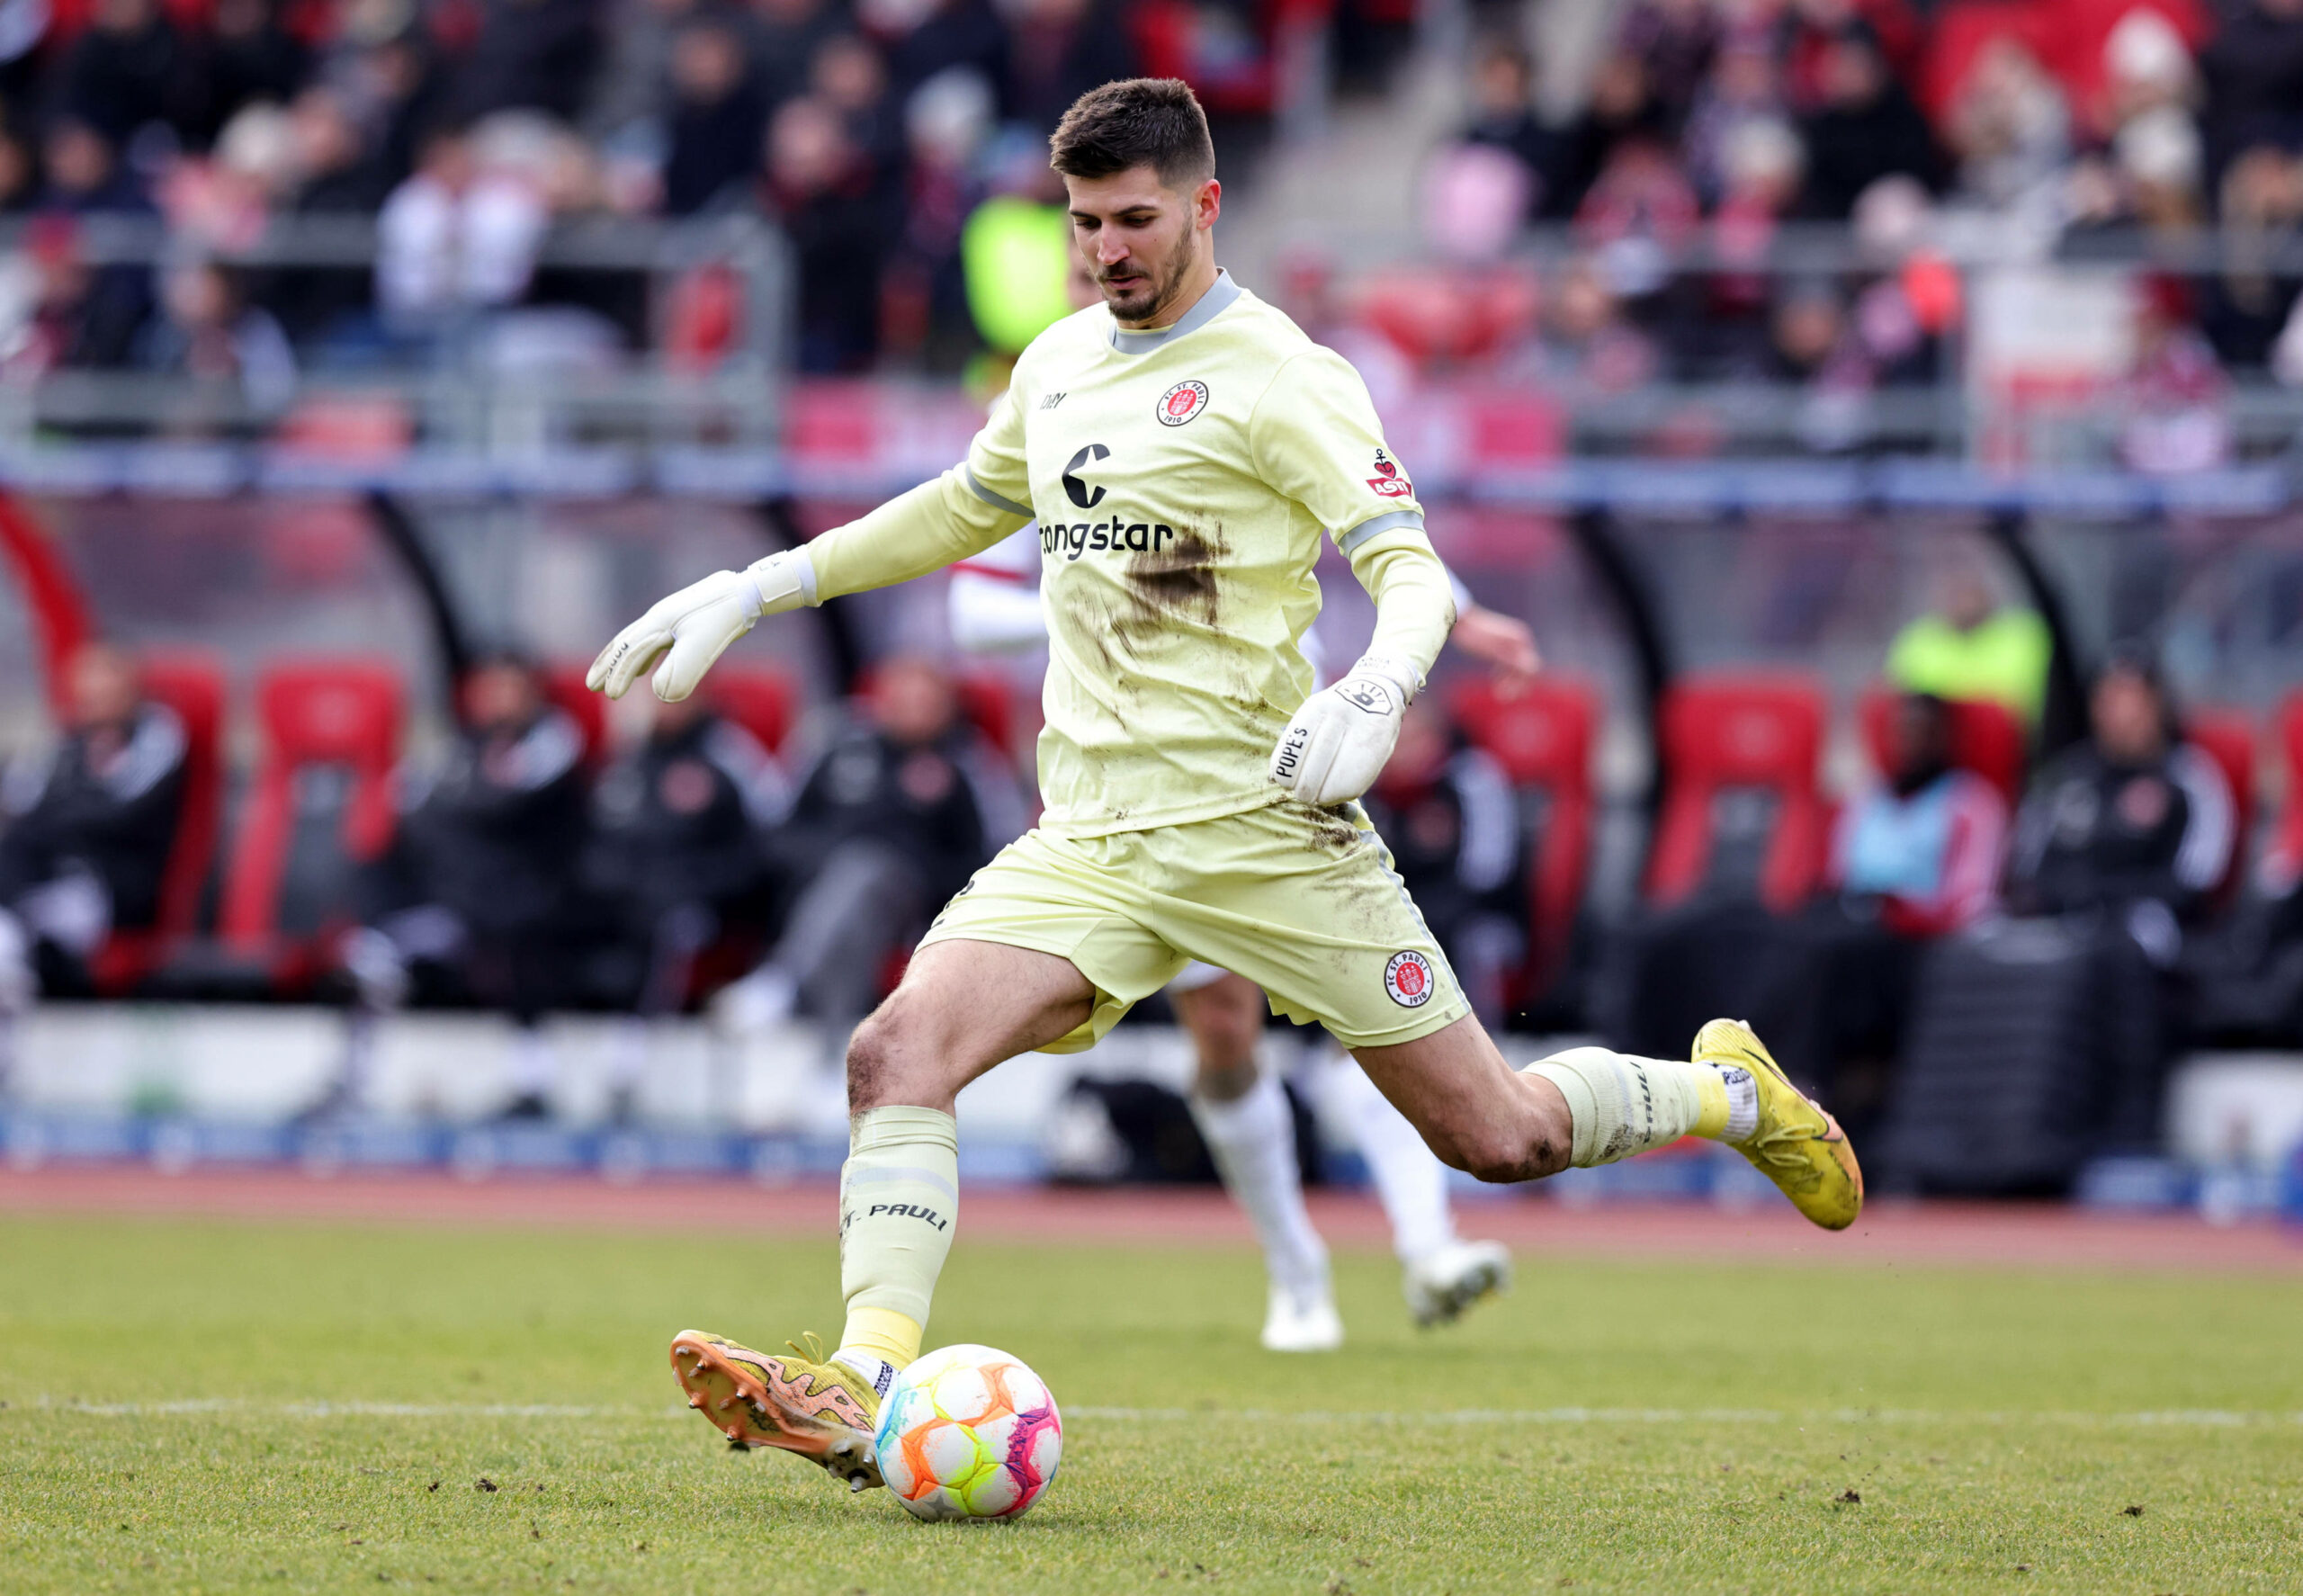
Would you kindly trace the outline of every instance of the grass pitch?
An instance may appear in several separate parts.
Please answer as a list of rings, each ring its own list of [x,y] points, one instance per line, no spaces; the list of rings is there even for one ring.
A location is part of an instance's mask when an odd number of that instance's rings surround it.
[[[0,1585],[10,1592],[371,1589],[942,1592],[2296,1592],[2303,1581],[2303,1282],[2289,1279],[1525,1261],[1517,1295],[1448,1333],[1410,1329],[1386,1259],[1338,1260],[1351,1346],[1337,1357],[1275,1358],[1254,1348],[1262,1280],[1246,1252],[961,1245],[944,1282],[932,1340],[990,1341],[1033,1361],[1067,1411],[1062,1475],[1037,1511],[1012,1526],[920,1526],[881,1492],[854,1499],[785,1457],[733,1454],[677,1402],[664,1348],[688,1323],[762,1340],[837,1327],[837,1271],[828,1237],[792,1245],[752,1239],[0,1218]]]

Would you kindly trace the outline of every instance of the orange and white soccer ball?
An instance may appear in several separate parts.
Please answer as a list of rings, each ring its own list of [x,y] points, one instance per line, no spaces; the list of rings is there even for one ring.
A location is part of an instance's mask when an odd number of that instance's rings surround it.
[[[1045,1384],[1021,1359],[980,1344],[956,1344],[927,1353],[900,1373],[881,1408],[874,1445],[883,1480],[910,1512],[923,1520],[1012,1519],[1026,1511],[1044,1495],[1058,1470],[1062,1422]]]

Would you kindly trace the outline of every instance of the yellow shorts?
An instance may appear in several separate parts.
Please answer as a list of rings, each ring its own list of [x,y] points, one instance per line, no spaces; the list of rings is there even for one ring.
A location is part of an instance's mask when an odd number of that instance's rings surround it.
[[[1093,1045],[1130,1007],[1169,982],[1194,958],[1234,972],[1260,985],[1277,1013],[1299,1023],[1320,1022],[1346,1047],[1402,1044],[1439,1030],[1470,1011],[1458,983],[1366,816],[1356,803],[1325,811],[1292,801],[1209,821],[1081,839],[1031,830],[982,867],[936,919],[921,945],[954,940],[987,941],[1047,953],[1071,961],[1098,990],[1091,1020],[1044,1051],[1076,1052]]]

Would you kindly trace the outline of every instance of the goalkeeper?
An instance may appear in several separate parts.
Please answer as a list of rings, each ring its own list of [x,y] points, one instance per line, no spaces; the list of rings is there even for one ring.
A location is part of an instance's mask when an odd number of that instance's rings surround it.
[[[1489,1181],[1519,1181],[1626,1157],[1690,1134],[1733,1142],[1817,1224],[1842,1229],[1861,1206],[1860,1172],[1835,1124],[1792,1089],[1748,1029],[1731,1020],[1706,1026],[1688,1063],[1577,1048],[1514,1072],[1475,1018],[1359,807],[1454,621],[1454,605],[1408,476],[1389,452],[1357,373],[1217,268],[1212,238],[1222,197],[1204,114],[1178,81],[1107,83],[1074,103],[1051,140],[1080,251],[1094,270],[1104,304],[1058,321],[1023,352],[1008,389],[960,466],[804,547],[710,578],[659,603],[607,645],[588,679],[614,697],[648,672],[659,697],[679,699],[759,616],[927,574],[1039,520],[1051,654],[1039,754],[1043,822],[981,870],[936,919],[895,993],[856,1031],[847,1055],[852,1150],[841,1177],[840,1244],[847,1324],[833,1355],[766,1354],[694,1331],[675,1337],[671,1361],[693,1403],[736,1443],[793,1449],[860,1488],[880,1483],[871,1437],[879,1400],[920,1344],[957,1214],[954,1097],[965,1083],[1019,1052],[1082,1049],[1196,957],[1255,982],[1284,1016],[1326,1026],[1444,1161]],[[1313,562],[1331,534],[1377,608],[1370,650],[1333,685],[1314,693],[1299,642],[1321,605]]]

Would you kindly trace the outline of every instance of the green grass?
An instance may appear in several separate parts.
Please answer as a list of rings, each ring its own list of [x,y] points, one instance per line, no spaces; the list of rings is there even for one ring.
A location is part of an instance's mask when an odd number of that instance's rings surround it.
[[[1273,1358],[1253,1347],[1261,1278],[1247,1253],[961,1245],[939,1298],[935,1340],[985,1340],[1030,1358],[1069,1409],[1062,1475],[1042,1507],[1013,1526],[919,1526],[880,1492],[852,1500],[817,1473],[774,1454],[733,1455],[677,1403],[664,1346],[686,1323],[768,1340],[836,1325],[836,1268],[829,1242],[0,1218],[0,1590],[27,1592],[333,1589],[822,1592],[2295,1592],[2303,1578],[2303,1281],[1910,1269],[1526,1263],[1517,1295],[1452,1332],[1421,1337],[1407,1327],[1386,1260],[1339,1260],[1351,1349],[1335,1358]]]

